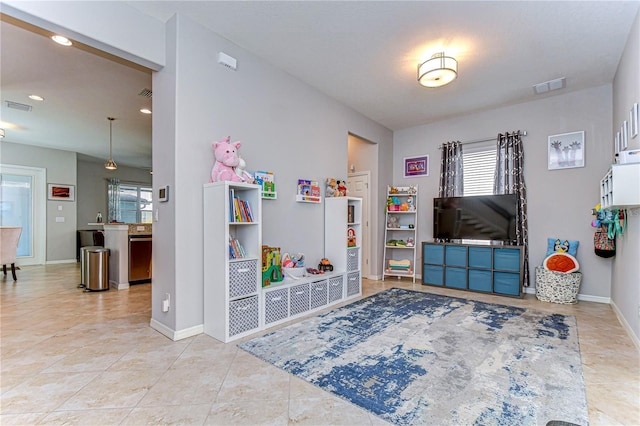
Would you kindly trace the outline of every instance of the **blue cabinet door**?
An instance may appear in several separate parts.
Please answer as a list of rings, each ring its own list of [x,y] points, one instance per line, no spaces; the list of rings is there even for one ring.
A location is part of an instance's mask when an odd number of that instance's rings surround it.
[[[498,270],[511,271],[520,271],[520,262],[521,252],[520,248],[494,248],[494,269]]]
[[[465,289],[467,288],[467,272],[466,268],[450,267],[446,267],[445,274],[445,286],[454,288]]]
[[[496,293],[515,296],[520,296],[520,273],[494,272],[494,292]]]
[[[423,270],[423,283],[428,284],[442,286],[444,282],[443,279],[443,267],[434,265],[424,265]]]
[[[468,276],[468,288],[471,290],[486,292],[492,292],[492,272],[489,270],[480,270],[470,269]]]
[[[444,246],[435,244],[423,243],[423,263],[428,264],[444,264]]]
[[[467,246],[458,246],[446,245],[445,248],[445,261],[446,265],[451,266],[456,266],[465,267],[467,264]]]
[[[469,259],[468,263],[470,268],[492,269],[492,247],[469,247]]]

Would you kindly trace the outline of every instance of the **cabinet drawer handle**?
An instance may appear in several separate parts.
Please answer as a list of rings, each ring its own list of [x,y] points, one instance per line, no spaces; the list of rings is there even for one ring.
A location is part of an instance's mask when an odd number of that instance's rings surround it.
[[[340,283],[332,283],[331,285],[334,287],[336,287],[342,284]]]
[[[317,291],[323,291],[323,287],[319,287],[314,289]]]
[[[270,300],[273,302],[282,300],[282,298],[280,295],[279,297],[275,297]]]
[[[300,295],[304,294],[304,291],[299,291],[295,292],[296,295]]]
[[[245,311],[250,307],[248,306],[244,306],[243,307],[239,307],[238,306],[237,311]]]
[[[244,273],[249,272],[249,268],[242,268],[244,269],[239,269],[235,272],[240,273]]]

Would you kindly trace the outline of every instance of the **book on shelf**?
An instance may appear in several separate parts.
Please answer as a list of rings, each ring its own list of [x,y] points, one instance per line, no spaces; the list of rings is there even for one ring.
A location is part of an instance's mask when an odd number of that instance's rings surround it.
[[[230,237],[229,240],[229,254],[231,259],[237,259],[246,257],[246,253],[244,248],[236,238]]]
[[[253,216],[251,212],[250,205],[248,201],[243,200],[236,196],[234,196],[234,190],[230,188],[230,213],[229,222],[253,222]]]

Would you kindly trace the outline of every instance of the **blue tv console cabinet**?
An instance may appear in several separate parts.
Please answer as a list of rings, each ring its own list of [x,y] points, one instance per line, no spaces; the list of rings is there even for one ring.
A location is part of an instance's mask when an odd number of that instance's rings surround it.
[[[423,271],[422,278],[422,284],[515,297],[522,297],[523,269],[523,246],[505,246],[473,245],[450,243],[422,242]]]

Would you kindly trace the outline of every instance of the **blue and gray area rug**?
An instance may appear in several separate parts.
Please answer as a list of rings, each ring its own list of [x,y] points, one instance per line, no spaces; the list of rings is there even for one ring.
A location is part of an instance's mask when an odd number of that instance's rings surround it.
[[[552,420],[588,425],[588,416],[575,318],[566,316],[394,288],[366,298],[330,312],[300,322],[238,345],[243,349],[268,362],[357,405],[392,423],[419,425],[543,425]]]

